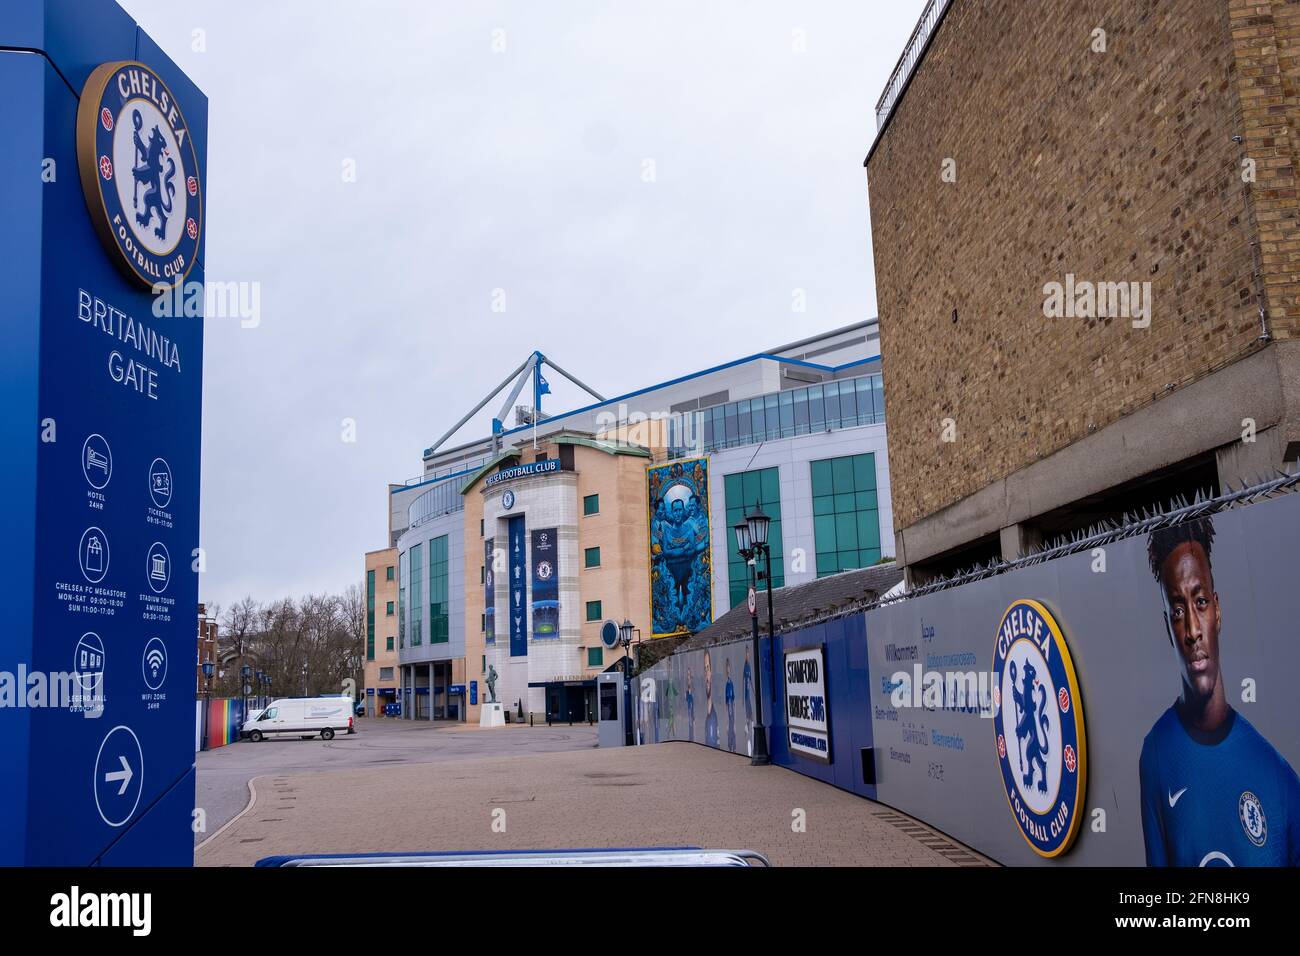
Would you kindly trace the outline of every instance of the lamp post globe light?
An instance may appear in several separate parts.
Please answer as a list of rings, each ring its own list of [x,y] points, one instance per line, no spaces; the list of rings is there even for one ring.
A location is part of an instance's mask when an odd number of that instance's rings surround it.
[[[750,568],[751,594],[756,588],[757,581],[761,576],[766,582],[768,605],[769,643],[774,645],[773,622],[773,601],[771,581],[771,555],[768,540],[770,519],[756,502],[754,511],[733,527],[738,552]],[[760,636],[756,601],[751,600],[752,656],[754,661],[753,684],[755,715],[751,764],[757,767],[770,764],[767,736],[763,720]],[[760,574],[757,561],[761,556],[765,562],[764,572]]]
[[[640,631],[634,627],[630,620],[626,619],[619,627],[619,642],[624,652],[623,664],[624,680],[624,711],[625,745],[630,746],[634,745],[633,729],[631,709],[630,658],[630,649],[635,634],[639,640]]]

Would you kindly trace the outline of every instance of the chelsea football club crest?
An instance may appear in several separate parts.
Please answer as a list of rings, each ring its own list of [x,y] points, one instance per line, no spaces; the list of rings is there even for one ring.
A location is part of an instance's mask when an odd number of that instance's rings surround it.
[[[507,489],[504,493],[501,500],[502,508],[508,511],[514,507],[516,499],[515,493],[511,490]]]
[[[1017,600],[1007,609],[999,626],[994,659],[994,718],[995,744],[1010,811],[1027,843],[1042,857],[1055,857],[1068,851],[1081,826],[1086,785],[1086,743],[1082,700],[1072,661],[1063,634],[1049,611],[1035,600]]]
[[[104,64],[93,70],[83,89],[77,116],[78,161],[85,198],[93,223],[110,255],[125,273],[147,286],[173,286],[183,281],[196,261],[202,232],[202,187],[196,154],[181,106],[159,76],[143,63],[123,61]]]
[[[1250,791],[1244,791],[1239,798],[1239,815],[1245,834],[1254,846],[1262,847],[1267,839],[1267,823],[1261,803],[1256,795]]]

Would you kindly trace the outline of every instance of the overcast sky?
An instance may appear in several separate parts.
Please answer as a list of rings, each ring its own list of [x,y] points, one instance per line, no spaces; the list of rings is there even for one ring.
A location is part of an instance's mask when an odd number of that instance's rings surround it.
[[[118,0],[209,96],[206,220],[208,280],[260,282],[260,325],[212,319],[206,325],[204,383],[201,599],[217,603],[336,591],[363,579],[363,552],[386,546],[387,485],[420,474],[422,452],[535,348],[610,396],[876,315],[864,157],[874,135],[874,107],[925,0],[818,2],[434,2],[430,0]],[[579,404],[582,396],[549,376],[557,393],[545,403],[551,414]],[[485,435],[497,401],[460,440]],[[807,312],[791,312],[794,289],[806,290]],[[343,441],[345,418],[355,421],[355,442]],[[492,311],[497,289],[504,290],[505,312]]]

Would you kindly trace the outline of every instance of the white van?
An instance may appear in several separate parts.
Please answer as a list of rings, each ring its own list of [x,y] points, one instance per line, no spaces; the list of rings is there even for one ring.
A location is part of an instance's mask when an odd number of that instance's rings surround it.
[[[240,736],[257,743],[267,736],[298,736],[305,740],[319,735],[323,740],[331,740],[337,732],[354,733],[353,702],[350,696],[274,700],[262,713],[244,722]]]

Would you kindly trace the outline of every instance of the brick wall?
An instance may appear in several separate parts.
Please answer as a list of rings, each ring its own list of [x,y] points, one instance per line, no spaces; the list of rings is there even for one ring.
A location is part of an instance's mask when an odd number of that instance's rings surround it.
[[[1261,346],[1253,241],[1257,219],[1274,334],[1278,339],[1300,336],[1294,191],[1300,4],[1211,0],[956,0],[868,163],[896,527],[903,528]],[[1071,274],[1090,282],[1152,282],[1151,327],[1137,330],[1128,318],[1046,318],[1043,286]],[[1249,193],[1240,173],[1245,156],[1256,159],[1258,180]],[[956,442],[942,441],[945,417],[956,420]],[[1094,29],[1106,31],[1106,52],[1093,52]],[[940,178],[947,158],[956,162],[956,182]]]

